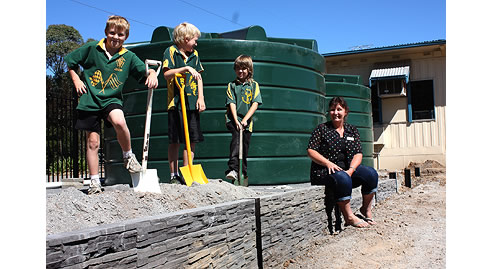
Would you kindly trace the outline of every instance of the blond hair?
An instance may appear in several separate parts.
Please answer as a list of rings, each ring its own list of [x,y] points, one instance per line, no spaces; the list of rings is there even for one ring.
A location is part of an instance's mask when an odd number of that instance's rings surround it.
[[[108,32],[110,28],[113,27],[117,30],[121,30],[125,31],[126,36],[128,39],[129,34],[130,26],[129,22],[123,17],[115,15],[112,15],[111,17],[110,15],[106,23],[105,33],[107,34],[107,30]]]
[[[186,42],[185,39],[189,39],[190,40],[194,38],[196,36],[200,37],[201,33],[197,27],[190,23],[184,22],[175,27],[173,31],[173,41],[178,45],[182,44]]]
[[[248,69],[248,75],[246,78],[247,81],[251,81],[253,78],[253,62],[251,57],[247,55],[240,55],[235,59],[234,66],[234,70],[236,70],[238,68],[244,68]]]

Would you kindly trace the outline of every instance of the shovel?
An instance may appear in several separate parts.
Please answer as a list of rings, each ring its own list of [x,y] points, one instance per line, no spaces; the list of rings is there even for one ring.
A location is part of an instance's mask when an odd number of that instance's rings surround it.
[[[191,156],[191,151],[186,110],[184,90],[187,76],[179,73],[175,74],[175,75],[175,82],[178,87],[180,91],[181,106],[183,119],[184,131],[188,161],[188,165],[186,166],[180,167],[180,171],[184,179],[187,186],[191,186],[194,181],[200,184],[205,184],[209,182],[200,164],[194,165]]]
[[[142,165],[142,172],[136,173],[131,174],[134,191],[142,192],[146,192],[161,193],[159,183],[159,179],[157,173],[157,169],[147,169],[148,155],[149,150],[150,134],[150,130],[152,110],[153,89],[148,89],[147,105],[146,118],[144,136],[143,150]],[[145,59],[146,70],[148,74],[149,65],[158,66],[156,72],[158,76],[162,65],[161,61]]]
[[[242,174],[242,170],[243,152],[243,131],[244,127],[242,125],[240,130],[239,145],[239,170],[238,168],[239,174],[238,179],[239,183],[237,183],[241,186],[248,186],[248,182]]]

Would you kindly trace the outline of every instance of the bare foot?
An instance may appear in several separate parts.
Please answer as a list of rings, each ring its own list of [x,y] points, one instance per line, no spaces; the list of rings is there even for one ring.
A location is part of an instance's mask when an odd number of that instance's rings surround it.
[[[344,225],[347,226],[352,226],[358,228],[366,228],[370,226],[366,221],[360,219],[354,215],[354,216],[347,220],[346,220]]]
[[[372,225],[376,225],[377,223],[373,220],[372,215],[372,213],[370,209],[364,209],[362,206],[359,210],[363,218],[368,224]]]

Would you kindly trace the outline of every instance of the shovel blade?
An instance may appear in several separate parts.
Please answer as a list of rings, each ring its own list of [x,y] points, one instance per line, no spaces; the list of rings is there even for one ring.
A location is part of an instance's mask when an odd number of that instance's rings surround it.
[[[131,173],[133,189],[137,192],[144,192],[161,193],[159,182],[159,179],[157,175],[157,169],[147,169],[145,173],[143,172],[135,173]]]
[[[180,171],[184,179],[187,186],[191,186],[193,182],[196,182],[200,184],[205,184],[209,182],[205,174],[201,165],[197,164],[198,165],[190,165],[182,167],[180,167]]]
[[[190,172],[190,168],[187,166],[183,166],[185,167],[180,167],[180,171],[183,178],[184,179],[187,186],[191,186],[193,182],[193,179]]]

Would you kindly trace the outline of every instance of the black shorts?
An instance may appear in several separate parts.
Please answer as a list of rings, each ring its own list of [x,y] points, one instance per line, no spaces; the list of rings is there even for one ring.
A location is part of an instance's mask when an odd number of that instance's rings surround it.
[[[169,144],[182,144],[186,143],[184,133],[184,127],[182,119],[182,111],[177,109],[173,109],[168,111],[168,128]],[[187,110],[188,127],[189,133],[190,143],[196,143],[204,141],[204,138],[200,126],[200,113],[196,110]]]
[[[77,110],[77,121],[75,127],[76,129],[81,130],[94,132],[101,133],[101,120],[104,120],[105,126],[109,128],[113,127],[111,123],[108,120],[109,113],[114,109],[118,109],[123,110],[122,106],[118,104],[110,104],[103,109],[98,111],[91,111]]]

